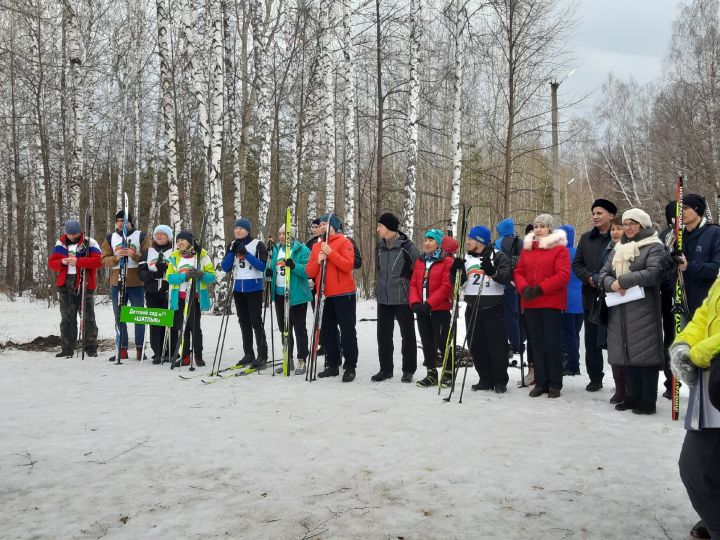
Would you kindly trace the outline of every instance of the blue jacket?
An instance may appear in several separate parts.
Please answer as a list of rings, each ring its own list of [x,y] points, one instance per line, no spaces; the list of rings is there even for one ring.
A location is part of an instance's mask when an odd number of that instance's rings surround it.
[[[692,231],[685,230],[683,236],[683,250],[689,264],[684,274],[684,279],[690,317],[702,303],[707,296],[709,291],[720,271],[720,225],[708,223],[703,219],[700,225]]]
[[[291,273],[290,296],[290,305],[294,306],[312,301],[312,294],[308,282],[308,277],[306,271],[306,266],[310,256],[310,249],[304,244],[296,239],[292,241],[290,252],[291,257],[295,265]],[[271,293],[273,297],[281,292],[276,290],[276,283],[277,261],[280,248],[284,248],[284,244],[278,244],[271,248],[272,252],[272,258],[270,267],[273,273],[271,281]]]
[[[267,250],[265,246],[262,242],[258,242],[256,253],[247,252],[244,258],[253,268],[263,274],[266,266],[267,254]],[[263,276],[255,279],[235,279],[233,289],[235,292],[246,293],[263,291]],[[224,272],[228,272],[233,271],[235,260],[240,256],[235,256],[234,252],[230,250],[231,244],[228,248],[225,257],[221,263],[221,267]],[[254,240],[250,235],[240,241],[246,246]]]
[[[575,256],[576,250],[574,243],[575,229],[570,225],[566,224],[559,227],[565,231],[567,238],[567,247],[570,257],[570,263],[571,269],[570,280],[567,287],[567,308],[565,313],[572,314],[583,314],[582,295],[582,283],[572,270],[572,262]]]
[[[507,218],[500,221],[496,226],[496,230],[498,234],[498,237],[495,242],[495,249],[502,250],[501,244],[504,237],[508,236],[515,237],[515,226],[514,222],[511,218]]]

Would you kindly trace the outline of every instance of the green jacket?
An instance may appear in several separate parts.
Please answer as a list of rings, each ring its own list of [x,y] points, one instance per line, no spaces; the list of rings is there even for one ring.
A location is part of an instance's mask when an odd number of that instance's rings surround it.
[[[178,271],[178,265],[181,258],[181,254],[179,250],[175,250],[171,254],[167,261],[168,265],[165,278],[168,282],[170,286],[170,309],[177,310],[179,302],[179,293],[181,284],[186,281],[186,273]],[[207,288],[207,284],[215,281],[216,277],[214,267],[206,251],[203,249],[200,254],[200,267],[204,271],[204,275],[202,279],[198,280],[199,286],[198,295],[201,311],[208,311],[211,307],[211,302]]]
[[[290,253],[295,266],[291,273],[290,296],[290,305],[293,306],[312,301],[312,294],[308,282],[308,277],[306,271],[306,265],[309,259],[310,251],[304,244],[295,239],[292,241]],[[269,267],[272,271],[271,288],[272,297],[274,298],[276,293],[276,283],[277,261],[280,248],[284,248],[284,244],[277,243],[272,248],[272,259]]]

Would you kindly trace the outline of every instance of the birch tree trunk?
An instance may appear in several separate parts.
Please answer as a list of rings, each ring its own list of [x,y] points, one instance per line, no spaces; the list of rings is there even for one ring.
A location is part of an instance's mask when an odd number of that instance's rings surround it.
[[[154,144],[155,151],[152,155],[152,161],[151,165],[152,171],[152,184],[148,222],[146,227],[146,231],[151,234],[154,227],[158,224],[159,216],[158,186],[159,182],[158,173],[160,166],[159,151],[160,153],[160,135],[162,119],[162,113],[159,113],[155,123],[154,137],[155,145]],[[162,98],[161,96],[159,111],[162,111]]]
[[[253,33],[253,56],[255,72],[255,88],[257,99],[256,125],[260,138],[258,184],[258,202],[257,235],[261,240],[265,238],[267,220],[270,204],[271,170],[271,139],[272,135],[271,120],[270,80],[266,72],[267,59],[265,57],[267,53],[267,29],[263,17],[264,12],[261,0],[250,0],[250,10]]]
[[[322,150],[325,188],[326,198],[325,206],[328,211],[335,211],[336,182],[335,177],[335,127],[333,99],[334,95],[334,87],[332,61],[330,50],[331,29],[333,28],[333,14],[334,0],[321,0],[320,7],[319,49],[320,61],[319,65],[320,71],[318,79],[320,86],[320,105],[322,112]]]
[[[132,11],[134,15],[133,34],[133,52],[132,83],[134,88],[133,95],[133,112],[134,122],[133,147],[134,199],[135,227],[140,228],[141,165],[142,149],[141,136],[142,121],[141,117],[142,67],[141,53],[142,49],[143,21],[144,13],[141,9],[139,0],[132,0]]]
[[[71,137],[72,141],[71,164],[67,193],[68,203],[65,213],[70,216],[79,216],[80,196],[82,187],[83,143],[82,77],[80,72],[82,68],[82,55],[77,17],[72,0],[64,0],[64,6],[67,24],[67,40],[71,101],[70,105],[72,117]]]
[[[413,237],[417,186],[418,129],[418,117],[420,84],[418,73],[420,57],[421,23],[422,12],[421,7],[421,0],[410,0],[410,38],[409,78],[408,87],[409,94],[408,103],[408,135],[407,158],[404,191],[403,224],[403,230],[409,239]]]
[[[166,0],[156,0],[158,36],[158,51],[160,63],[160,77],[162,93],[162,111],[164,127],[165,153],[165,165],[168,187],[168,200],[170,219],[170,226],[174,231],[179,229],[182,225],[179,196],[177,166],[176,133],[174,97],[174,82],[170,68],[170,60],[171,56],[168,37],[169,27],[169,19],[166,7]]]
[[[30,148],[34,147],[36,153],[33,177],[27,186],[33,188],[32,209],[34,225],[32,237],[33,253],[32,274],[35,284],[44,284],[47,280],[47,215],[45,181],[43,172],[42,147],[39,131],[34,134],[34,146],[31,142],[31,135],[28,129],[28,162],[32,159],[30,155]]]
[[[355,85],[352,37],[352,0],[343,0],[343,90],[344,128],[343,132],[345,153],[344,211],[345,215],[344,230],[345,234],[352,237],[355,224],[356,171],[355,166],[356,152],[355,139],[356,135],[355,102]]]
[[[455,0],[454,51],[454,61],[455,67],[453,89],[453,114],[452,131],[453,163],[449,228],[453,231],[453,236],[457,237],[461,180],[462,152],[462,101],[463,51],[462,33],[464,22],[461,0]]]
[[[237,105],[237,95],[235,81],[236,76],[235,67],[235,42],[230,23],[231,19],[228,1],[224,0],[222,4],[224,36],[225,66],[225,82],[227,97],[228,132],[226,137],[227,145],[227,150],[230,156],[232,176],[233,194],[233,203],[234,215],[240,216],[242,203],[242,181],[240,164],[239,143],[240,138]]]

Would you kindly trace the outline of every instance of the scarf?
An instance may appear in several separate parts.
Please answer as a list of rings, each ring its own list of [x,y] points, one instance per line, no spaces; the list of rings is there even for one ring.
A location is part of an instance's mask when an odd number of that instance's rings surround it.
[[[186,250],[188,251],[180,251],[180,253],[183,258],[187,258],[192,257],[196,254],[195,250],[193,246],[191,246]]]
[[[440,256],[442,250],[439,246],[433,253],[427,254],[429,253],[424,253],[424,259],[425,261],[438,260]]]
[[[612,261],[612,266],[616,279],[628,272],[631,264],[639,254],[639,248],[656,243],[663,245],[659,238],[657,232],[653,232],[652,234],[638,241],[631,241],[624,243],[620,243],[615,246],[615,254]]]

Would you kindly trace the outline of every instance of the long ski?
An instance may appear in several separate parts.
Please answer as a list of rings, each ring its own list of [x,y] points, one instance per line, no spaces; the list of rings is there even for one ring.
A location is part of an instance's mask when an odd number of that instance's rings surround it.
[[[115,364],[118,365],[122,364],[120,351],[121,349],[122,334],[120,325],[121,311],[127,300],[127,279],[128,257],[123,255],[119,262],[118,289],[118,310],[115,323],[116,325],[116,349]],[[127,193],[123,193],[123,209],[122,207],[123,216],[122,239],[121,246],[123,250],[127,248],[128,242],[128,198]]]
[[[682,271],[678,269],[672,311],[674,316],[675,332],[676,337],[683,330],[687,323],[689,313],[685,291]],[[676,198],[675,241],[675,250],[677,254],[682,254],[683,246],[683,219],[682,215],[684,180],[683,175],[679,173],[677,183]],[[679,420],[680,400],[680,383],[673,375],[672,380],[672,420]]]
[[[285,281],[284,294],[284,314],[283,337],[283,361],[282,365],[283,371],[283,375],[290,376],[289,362],[290,363],[289,355],[290,325],[290,298],[291,276],[291,269],[283,264],[283,269]],[[292,224],[291,219],[291,207],[286,208],[285,231],[285,242],[284,255],[285,261],[291,258],[291,228]]]
[[[305,375],[307,381],[311,382],[316,379],[317,367],[317,360],[322,319],[322,315],[324,306],[324,289],[326,277],[327,259],[321,263],[320,278],[317,284],[317,288],[315,300],[315,308],[312,333],[312,345],[310,358],[307,365]],[[326,223],[326,227],[322,242],[327,243],[329,236],[330,220],[333,214],[332,212],[328,212],[328,217]]]
[[[81,271],[81,279],[80,292],[81,296],[80,319],[79,329],[81,345],[81,358],[83,361],[85,356],[86,342],[85,320],[86,310],[87,276],[87,269],[83,268]],[[92,220],[92,214],[88,206],[85,213],[85,226],[83,246],[83,256],[87,257],[89,253],[89,241],[91,232]]]

